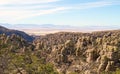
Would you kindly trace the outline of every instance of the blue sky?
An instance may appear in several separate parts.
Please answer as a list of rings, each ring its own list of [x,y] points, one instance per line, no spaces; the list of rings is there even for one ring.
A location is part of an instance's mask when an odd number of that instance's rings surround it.
[[[18,24],[49,24],[62,25],[66,25],[83,26],[116,26],[120,25],[120,0],[0,0],[0,23]]]

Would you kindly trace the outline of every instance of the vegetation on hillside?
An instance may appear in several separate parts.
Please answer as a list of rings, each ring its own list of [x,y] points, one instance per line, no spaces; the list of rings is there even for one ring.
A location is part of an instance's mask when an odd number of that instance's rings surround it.
[[[34,41],[34,45],[38,47],[37,50],[41,49],[46,51],[48,57],[46,59],[50,62],[52,62],[59,72],[59,73],[63,73],[67,74],[71,73],[75,73],[82,74],[80,73],[90,74],[94,74],[102,72],[113,72],[118,68],[120,68],[120,31],[118,30],[114,31],[105,31],[89,33],[77,33],[63,32],[52,34],[50,34],[43,36],[39,38]]]
[[[118,30],[114,31],[107,31],[88,33],[77,33],[71,32],[73,33],[67,32],[62,32],[53,34],[49,34],[44,36],[37,37],[32,43],[28,42],[18,35],[14,34],[13,34],[9,36],[5,34],[0,34],[0,74],[46,74],[103,74],[119,74],[120,72],[120,31]]]
[[[16,35],[8,36],[4,35],[6,34],[1,34],[0,37],[0,74],[15,74],[19,73],[20,74],[58,74],[57,71],[56,72],[52,64],[51,63],[47,63],[45,59],[46,58],[39,58],[43,56],[37,56],[39,55],[35,54],[34,50],[34,46],[31,44],[29,44],[20,37]]]

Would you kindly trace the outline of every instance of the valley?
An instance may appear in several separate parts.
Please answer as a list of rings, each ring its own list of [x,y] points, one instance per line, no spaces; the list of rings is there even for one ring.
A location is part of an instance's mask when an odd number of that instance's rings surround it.
[[[0,74],[10,74],[10,72],[13,74],[111,74],[120,73],[119,69],[120,67],[120,30],[98,31],[96,32],[87,33],[77,32],[60,32],[49,34],[37,36],[31,36],[21,31],[9,29],[6,28],[1,26],[0,29]],[[30,38],[34,39],[31,41],[31,39],[29,41],[29,38]],[[30,37],[28,38],[25,36]]]

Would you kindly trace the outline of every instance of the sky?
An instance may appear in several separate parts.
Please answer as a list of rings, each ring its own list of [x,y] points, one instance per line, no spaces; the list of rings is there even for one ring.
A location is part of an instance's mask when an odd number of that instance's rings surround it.
[[[66,25],[83,26],[119,26],[120,24],[120,0],[0,0],[0,23],[18,24],[47,24],[62,25]]]

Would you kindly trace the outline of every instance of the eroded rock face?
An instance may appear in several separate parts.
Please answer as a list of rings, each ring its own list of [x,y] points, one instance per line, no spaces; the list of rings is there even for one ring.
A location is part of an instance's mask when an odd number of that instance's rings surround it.
[[[80,73],[89,74],[95,74],[100,73],[104,71],[114,71],[116,69],[115,66],[118,67],[120,67],[118,63],[120,58],[120,55],[118,55],[120,48],[119,43],[120,39],[118,37],[117,40],[115,36],[114,35],[112,39],[109,39],[113,36],[108,34],[108,35],[99,36],[99,37],[93,35],[87,36],[83,36],[79,37],[77,41],[75,42],[72,40],[67,40],[62,44],[54,45],[52,46],[52,50],[49,56],[50,56],[51,59],[50,62],[54,62],[53,63],[59,72],[66,74],[69,74],[74,72],[80,74]]]
[[[114,65],[114,61],[108,61],[108,63],[106,67],[105,71],[114,71],[115,69]]]
[[[86,54],[87,58],[86,61],[89,63],[93,63],[91,62],[95,61],[95,57],[97,56],[95,51],[93,50],[95,49],[89,49],[87,52],[87,56]]]
[[[8,49],[9,47],[10,51],[11,52],[21,55],[24,53],[29,55],[29,53],[33,54],[31,56],[31,58],[34,53],[37,57],[42,58],[42,60],[45,60],[45,62],[49,62],[53,64],[55,69],[60,73],[65,74],[75,73],[82,74],[98,74],[104,71],[114,71],[117,69],[115,68],[120,68],[120,31],[116,31],[114,32],[104,32],[86,33],[64,33],[52,34],[41,37],[40,40],[34,42],[29,44],[22,38],[17,35],[14,34],[10,36],[3,34],[0,35],[0,49],[1,47],[4,52],[4,48]],[[26,56],[25,61],[30,64],[31,64],[33,60],[28,56]],[[36,60],[35,64],[38,60],[36,58],[32,58]],[[6,57],[5,55],[4,53],[4,57]],[[35,69],[37,69],[36,67]],[[1,74],[3,74],[2,72]],[[34,68],[34,65],[33,66]]]
[[[118,69],[120,66],[120,32],[97,32],[99,33],[95,32],[97,33],[86,34],[78,36],[79,35],[71,35],[72,36],[71,38],[69,34],[68,40],[67,37],[66,39],[67,34],[62,34],[60,33],[59,37],[62,37],[58,40],[56,40],[55,37],[58,38],[57,35],[50,35],[51,38],[57,42],[52,42],[52,40],[50,40],[49,42],[49,38],[47,38],[48,41],[46,42],[45,42],[41,40],[43,42],[43,46],[48,44],[51,45],[51,51],[47,58],[49,59],[49,62],[52,62],[59,72],[66,74],[72,73],[85,74],[99,74],[100,72],[107,71],[115,71],[117,67]],[[46,36],[48,37],[50,36]],[[42,39],[44,39],[43,37]]]
[[[104,54],[101,58],[100,63],[98,70],[98,72],[104,71],[105,70],[108,63],[108,59]]]

